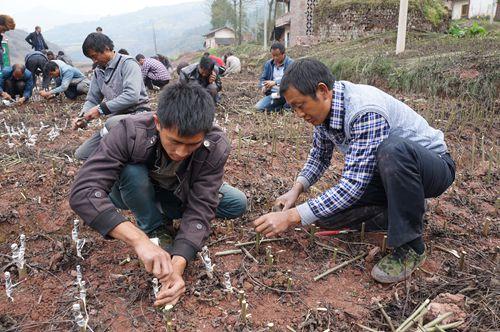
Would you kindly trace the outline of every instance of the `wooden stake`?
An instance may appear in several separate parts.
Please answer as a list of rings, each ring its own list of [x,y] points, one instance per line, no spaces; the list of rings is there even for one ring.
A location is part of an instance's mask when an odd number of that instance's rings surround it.
[[[465,259],[466,253],[465,251],[461,251],[460,256],[459,263],[459,267],[460,271],[463,271],[465,267]]]
[[[348,265],[353,262],[362,258],[367,255],[364,253],[360,255],[359,255],[352,259],[344,262],[314,277],[313,280],[316,281],[340,269]]]
[[[483,225],[482,232],[482,234],[484,237],[488,237],[490,228],[491,220],[490,218],[486,218],[486,220]]]
[[[395,331],[395,328],[390,317],[388,315],[382,306],[377,300],[376,302],[377,306],[378,306],[382,313],[390,328],[393,332]]]
[[[364,242],[365,238],[365,227],[366,225],[364,221],[361,225],[361,232],[360,239],[361,237],[361,242]]]
[[[334,265],[335,263],[336,265],[336,261],[338,252],[338,248],[334,248],[332,260]]]
[[[387,247],[387,235],[384,235],[383,237],[381,249],[381,253],[384,254],[385,254]]]
[[[260,233],[256,233],[255,241],[255,245],[256,253],[259,254],[260,252],[261,236],[261,234]]]

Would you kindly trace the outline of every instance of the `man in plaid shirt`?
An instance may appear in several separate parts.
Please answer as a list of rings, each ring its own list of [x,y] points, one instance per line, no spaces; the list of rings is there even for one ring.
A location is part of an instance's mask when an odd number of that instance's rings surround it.
[[[159,61],[155,59],[151,58],[147,58],[141,54],[137,54],[136,59],[140,65],[144,82],[148,89],[153,90],[155,85],[156,86],[161,89],[164,86],[169,83],[171,77],[169,72],[165,66]]]
[[[281,233],[296,224],[308,225],[314,223],[323,228],[336,229],[347,227],[358,228],[364,221],[367,230],[383,229],[388,231],[388,245],[395,249],[372,268],[372,275],[378,282],[389,283],[401,281],[408,277],[425,260],[425,246],[422,238],[423,218],[425,210],[425,198],[439,196],[453,183],[455,175],[455,165],[447,149],[442,132],[431,127],[423,118],[402,102],[372,86],[354,84],[346,81],[336,81],[328,68],[318,60],[302,59],[291,65],[285,73],[280,88],[280,92],[299,117],[314,125],[313,145],[306,163],[291,190],[278,198],[275,204],[281,206],[282,211],[267,214],[254,221],[257,231],[268,237]],[[345,158],[341,179],[337,184],[318,196],[294,207],[298,197],[319,179],[328,168],[335,146],[343,153]]]

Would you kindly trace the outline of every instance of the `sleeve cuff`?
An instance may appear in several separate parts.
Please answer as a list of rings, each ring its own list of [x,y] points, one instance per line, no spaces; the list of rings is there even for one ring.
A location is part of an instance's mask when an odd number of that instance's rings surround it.
[[[303,190],[307,192],[310,187],[310,185],[311,185],[309,181],[306,177],[299,175],[296,180],[296,182],[298,182],[302,184],[303,186]]]
[[[112,113],[111,112],[107,106],[106,103],[102,102],[104,103],[102,103],[99,105],[104,113],[104,114],[108,115]]]
[[[88,225],[96,230],[103,236],[107,238],[111,238],[108,235],[115,227],[126,220],[123,216],[118,213],[114,207],[103,212],[96,217],[93,222]]]
[[[188,263],[193,260],[196,256],[198,249],[194,246],[188,241],[183,239],[177,239],[179,240],[174,240],[173,248],[169,251],[172,256],[182,256]]]
[[[301,218],[301,223],[303,226],[312,224],[313,223],[320,219],[315,215],[307,202],[304,203],[296,207],[299,214]]]

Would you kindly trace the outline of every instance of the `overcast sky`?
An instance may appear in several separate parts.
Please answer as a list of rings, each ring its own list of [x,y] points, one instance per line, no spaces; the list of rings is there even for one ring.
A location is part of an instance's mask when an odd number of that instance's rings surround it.
[[[11,15],[15,20],[18,28],[32,30],[40,18],[39,16],[35,14],[38,10],[42,12],[51,11],[55,13],[64,13],[69,15],[58,16],[60,21],[54,20],[49,20],[54,24],[45,23],[45,29],[49,29],[56,25],[79,22],[97,19],[104,16],[121,14],[136,11],[146,7],[161,6],[191,2],[203,2],[206,0],[88,0],[82,1],[60,0],[24,0],[20,1],[4,0],[0,0],[0,13]],[[42,11],[39,7],[43,7]]]

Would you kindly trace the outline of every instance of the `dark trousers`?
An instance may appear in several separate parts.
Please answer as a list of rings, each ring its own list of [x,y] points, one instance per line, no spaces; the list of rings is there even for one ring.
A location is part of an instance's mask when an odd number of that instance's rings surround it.
[[[13,98],[18,95],[18,96],[23,97],[24,92],[26,84],[23,80],[19,80],[8,79],[4,81],[4,89],[2,89],[6,92]]]
[[[30,56],[26,62],[25,65],[28,70],[32,73],[34,86],[36,86],[36,77],[43,73],[43,69],[46,63],[48,62],[47,59],[40,55],[35,54],[31,56]],[[50,79],[47,74],[43,76],[42,88],[47,89],[49,84],[50,80]]]
[[[437,197],[443,193],[453,182],[455,178],[455,164],[449,154],[439,155],[410,140],[391,136],[379,146],[376,157],[377,167],[374,175],[361,198],[350,208],[317,223],[320,227],[334,228],[353,227],[358,228],[362,222],[367,222],[367,229],[388,229],[388,245],[392,247],[398,247],[423,235],[423,217],[425,210],[425,198]]]
[[[147,77],[144,80],[144,82],[146,86],[148,89],[152,90],[154,89],[153,85],[159,87],[161,90],[161,88],[169,83],[169,80],[152,80],[151,78]]]

